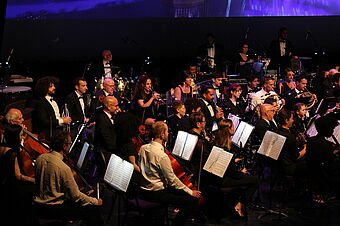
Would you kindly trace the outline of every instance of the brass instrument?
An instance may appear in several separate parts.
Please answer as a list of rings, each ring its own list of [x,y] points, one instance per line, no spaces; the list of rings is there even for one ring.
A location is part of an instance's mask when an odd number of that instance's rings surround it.
[[[299,94],[295,97],[296,99],[303,98],[309,98],[309,102],[306,104],[306,108],[309,109],[313,107],[317,100],[318,99],[316,99],[312,97],[314,95],[311,92],[307,91]]]
[[[276,109],[278,111],[280,111],[281,110],[283,106],[283,101],[282,103],[280,96],[278,94],[272,93],[274,94],[269,95],[265,98],[263,102],[266,102],[264,101],[268,98],[273,98],[277,104]]]

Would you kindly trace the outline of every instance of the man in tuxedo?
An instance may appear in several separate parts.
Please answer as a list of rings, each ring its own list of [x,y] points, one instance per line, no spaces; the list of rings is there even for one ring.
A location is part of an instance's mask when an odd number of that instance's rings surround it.
[[[103,82],[103,89],[99,90],[96,92],[94,94],[92,98],[90,109],[91,114],[92,113],[96,112],[96,109],[101,108],[99,107],[103,106],[103,101],[105,97],[109,96],[113,96],[118,100],[118,104],[120,101],[120,97],[119,93],[115,91],[115,83],[113,79],[111,78],[105,78]]]
[[[214,71],[217,69],[220,71],[224,71],[223,64],[223,55],[224,49],[223,45],[219,44],[215,42],[215,38],[213,34],[207,34],[206,37],[206,42],[200,46],[199,47],[197,53],[197,57],[198,61],[202,62],[202,66],[201,71],[210,72]]]
[[[112,54],[110,50],[103,50],[101,54],[102,58],[102,59],[96,62],[95,62],[91,65],[87,74],[86,80],[89,81],[90,90],[93,91],[95,87],[97,81],[103,77],[106,78],[113,78],[114,74],[113,69],[115,68],[119,68],[119,67],[112,65],[114,64],[112,60]]]
[[[268,68],[274,70],[278,70],[279,73],[283,72],[285,68],[291,68],[291,59],[294,58],[299,58],[296,56],[295,49],[293,44],[290,40],[286,39],[288,38],[288,30],[286,27],[282,27],[279,31],[277,39],[273,40],[270,46],[268,52],[268,56],[272,59]]]
[[[267,130],[272,131],[274,132],[278,130],[278,127],[274,119],[275,111],[275,109],[273,105],[269,104],[262,104],[260,107],[260,119],[257,120],[254,131],[255,139],[256,143],[258,140],[260,144]]]
[[[94,139],[94,144],[97,149],[97,158],[98,163],[99,169],[103,174],[105,172],[105,168],[110,158],[110,155],[113,153],[117,154],[117,132],[115,128],[115,117],[120,110],[117,99],[113,96],[108,96],[103,99],[104,109],[99,112],[96,116],[95,132]]]
[[[73,130],[77,131],[79,126],[80,125],[85,122],[89,122],[89,112],[88,99],[86,95],[83,95],[88,91],[86,79],[78,77],[73,82],[75,90],[66,97],[66,103],[71,117],[73,121],[71,125],[71,131]]]
[[[206,121],[206,127],[209,132],[211,132],[214,122],[216,122],[223,118],[223,111],[217,107],[213,100],[215,91],[213,87],[211,86],[204,86],[202,90],[202,97],[200,100],[201,110],[205,117]]]
[[[71,117],[61,117],[60,111],[57,103],[54,97],[56,91],[56,87],[59,81],[57,78],[48,76],[42,78],[37,81],[35,88],[36,93],[38,96],[38,98],[34,105],[34,110],[32,114],[32,127],[33,133],[41,134],[46,138],[44,139],[49,139],[52,135],[54,130],[58,128],[58,127],[70,125],[71,121]]]
[[[301,102],[307,104],[310,100],[309,98],[295,98],[300,94],[308,91],[306,91],[308,80],[306,76],[303,75],[301,76],[296,77],[295,81],[296,83],[296,88],[292,90],[291,90],[284,94],[284,97],[287,103],[285,107],[290,110],[293,110],[293,107],[296,103]],[[317,99],[317,96],[314,94],[313,93],[311,97],[313,101]]]

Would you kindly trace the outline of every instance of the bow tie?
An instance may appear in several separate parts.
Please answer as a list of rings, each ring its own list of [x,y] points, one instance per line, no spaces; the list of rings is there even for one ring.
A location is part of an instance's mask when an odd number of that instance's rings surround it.
[[[207,48],[214,48],[214,46],[212,45],[207,45]]]
[[[282,43],[286,43],[286,40],[280,39],[279,41]]]
[[[51,98],[50,101],[53,102],[51,101],[56,101],[56,99],[55,98]]]
[[[83,96],[79,96],[78,99],[83,99]]]

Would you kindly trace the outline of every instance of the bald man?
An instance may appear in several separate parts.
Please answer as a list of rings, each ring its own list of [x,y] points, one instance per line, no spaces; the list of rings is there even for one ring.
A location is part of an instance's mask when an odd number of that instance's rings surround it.
[[[99,162],[102,167],[101,171],[105,169],[110,157],[111,153],[117,154],[117,150],[116,140],[117,136],[115,126],[115,118],[117,113],[121,111],[118,105],[118,102],[116,98],[112,96],[107,96],[103,100],[104,109],[98,112],[96,116],[96,122],[95,129],[94,142],[95,146],[99,152],[103,153],[104,158],[100,157],[99,159],[104,162]]]
[[[19,125],[23,126],[24,119],[22,113],[19,109],[14,108],[10,108],[12,109],[9,109],[5,117],[7,122],[10,124],[15,125]]]
[[[272,131],[274,132],[277,131],[278,128],[276,123],[274,119],[275,111],[276,113],[275,108],[273,105],[269,104],[264,104],[260,105],[260,118],[256,123],[254,133],[256,137],[257,140],[261,142],[267,130]]]

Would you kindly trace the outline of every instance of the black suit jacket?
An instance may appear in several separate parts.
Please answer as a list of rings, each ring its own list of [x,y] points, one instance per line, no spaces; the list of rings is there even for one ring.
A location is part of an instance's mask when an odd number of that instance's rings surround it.
[[[89,106],[87,106],[87,97],[88,96],[84,95],[83,96],[85,111],[85,116],[84,114],[81,107],[79,98],[75,92],[71,92],[66,98],[66,102],[72,121],[72,127],[77,127],[82,123],[84,122],[84,118],[90,117],[89,116]]]
[[[212,100],[211,103],[210,103],[212,107],[214,112],[214,116],[212,117],[209,110],[207,106],[202,99],[200,99],[201,111],[204,115],[206,120],[206,129],[207,127],[208,131],[211,131],[213,124],[216,120],[217,107],[215,103]]]
[[[96,115],[95,133],[94,140],[95,147],[96,147],[105,152],[109,152],[113,153],[116,152],[116,147],[117,149],[116,143],[116,139],[117,137],[115,128],[111,121],[105,112],[101,111]]]
[[[268,55],[271,59],[269,67],[269,69],[272,69],[277,70],[279,65],[280,65],[281,71],[282,73],[284,69],[288,67],[291,67],[291,60],[292,56],[296,55],[295,49],[292,42],[288,40],[286,40],[286,46],[285,55],[283,56],[281,56],[280,47],[280,40],[278,39],[276,39],[272,41],[268,51]]]
[[[278,128],[274,125],[272,125],[264,119],[260,118],[256,123],[254,131],[255,138],[255,142],[257,142],[261,143],[264,136],[266,132],[266,131],[270,130],[269,131],[277,132]]]
[[[103,100],[106,96],[103,90],[101,89],[94,93],[94,94],[91,101],[90,109],[90,113],[94,113],[98,110],[97,109],[104,105],[102,104]],[[114,92],[113,95],[118,101],[119,104],[120,102],[120,95],[118,93]]]
[[[50,135],[50,130],[52,127],[52,131],[59,127],[59,123],[57,119],[54,111],[52,106],[49,102],[45,97],[39,99],[35,102],[34,109],[34,110],[32,114],[32,127],[33,133],[40,134],[44,134],[46,139],[49,139]]]

